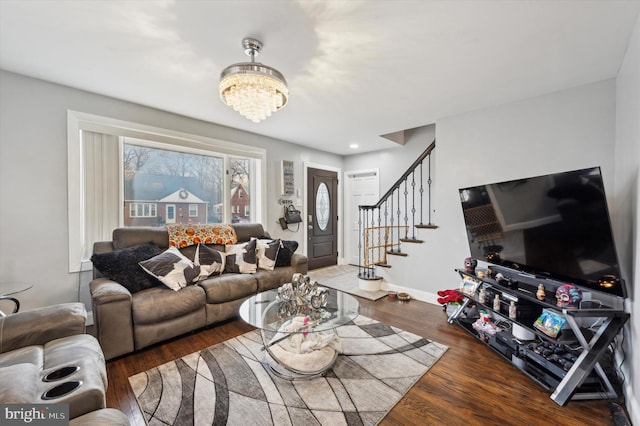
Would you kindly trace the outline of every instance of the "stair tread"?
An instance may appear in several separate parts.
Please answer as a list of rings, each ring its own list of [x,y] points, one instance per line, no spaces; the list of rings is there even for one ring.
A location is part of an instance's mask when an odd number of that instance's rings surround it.
[[[404,257],[408,256],[408,254],[403,252],[401,252],[387,251],[387,254],[392,255],[398,256],[402,256]]]
[[[408,238],[410,239],[400,239],[401,242],[412,243],[424,243],[424,240],[414,239]]]
[[[419,225],[415,225],[416,228],[423,229],[434,229],[438,228],[438,226],[433,224],[421,224]]]

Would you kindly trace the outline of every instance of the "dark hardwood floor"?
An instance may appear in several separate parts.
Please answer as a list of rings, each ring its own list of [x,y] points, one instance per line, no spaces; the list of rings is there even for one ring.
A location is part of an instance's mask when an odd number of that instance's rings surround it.
[[[447,323],[446,316],[441,307],[417,301],[402,304],[385,299],[374,302],[360,298],[361,314],[439,342],[448,346],[449,350],[419,381],[382,421],[382,425],[613,425],[606,400],[571,401],[564,407],[558,406],[541,387],[459,327]],[[132,425],[145,425],[144,421],[128,382],[128,377],[151,368],[242,334],[253,329],[239,318],[158,345],[108,362],[107,367],[109,386],[107,394],[107,405],[121,410],[128,415]]]

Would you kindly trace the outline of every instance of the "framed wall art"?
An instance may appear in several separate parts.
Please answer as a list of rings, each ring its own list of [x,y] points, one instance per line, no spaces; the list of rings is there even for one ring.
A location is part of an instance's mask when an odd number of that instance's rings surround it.
[[[294,165],[293,161],[285,160],[281,160],[281,171],[282,191],[282,195],[289,196],[293,196],[295,192],[294,185]]]

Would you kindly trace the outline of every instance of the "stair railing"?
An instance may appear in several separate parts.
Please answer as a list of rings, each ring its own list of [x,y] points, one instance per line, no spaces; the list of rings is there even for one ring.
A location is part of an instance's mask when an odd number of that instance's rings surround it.
[[[359,271],[358,276],[363,279],[377,279],[375,271],[376,266],[388,267],[387,255],[407,256],[402,250],[402,243],[422,243],[416,236],[416,229],[425,228],[437,228],[431,221],[431,194],[433,182],[431,176],[431,157],[436,145],[435,139],[380,199],[375,205],[360,205],[358,222],[359,230],[359,240],[358,244],[359,258]],[[422,223],[425,209],[427,213],[427,224]],[[423,173],[426,166],[426,181]],[[416,223],[417,216],[420,222]]]

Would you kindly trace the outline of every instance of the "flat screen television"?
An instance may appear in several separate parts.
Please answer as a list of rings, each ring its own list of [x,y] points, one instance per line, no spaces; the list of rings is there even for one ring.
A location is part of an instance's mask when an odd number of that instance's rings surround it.
[[[622,297],[626,297],[610,223],[609,215],[601,172],[599,166],[585,169],[464,188],[459,190],[471,255],[474,258],[536,276],[558,280]]]

